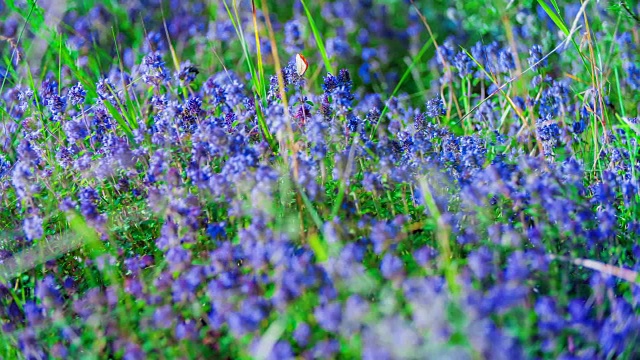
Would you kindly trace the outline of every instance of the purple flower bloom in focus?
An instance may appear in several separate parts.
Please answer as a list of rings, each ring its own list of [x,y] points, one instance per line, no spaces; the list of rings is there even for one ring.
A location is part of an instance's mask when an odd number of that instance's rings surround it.
[[[437,97],[427,101],[426,106],[426,112],[427,116],[433,118],[447,114],[446,113],[446,111],[444,103],[440,97]]]
[[[72,105],[81,105],[84,103],[86,95],[86,91],[85,91],[83,86],[79,81],[77,84],[70,89],[67,95]]]

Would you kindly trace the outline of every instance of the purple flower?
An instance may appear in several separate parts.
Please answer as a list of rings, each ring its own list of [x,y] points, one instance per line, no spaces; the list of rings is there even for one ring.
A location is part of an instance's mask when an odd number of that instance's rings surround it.
[[[466,52],[461,51],[458,52],[453,60],[453,64],[458,71],[459,76],[463,78],[467,76],[472,74],[476,66],[477,66],[475,62],[470,58]]]
[[[304,347],[308,344],[309,339],[311,335],[311,327],[306,323],[300,323],[296,328],[293,333],[293,337],[299,346]]]
[[[101,78],[96,85],[96,90],[101,100],[107,100],[111,102],[116,105],[115,97],[116,87],[106,78]]]
[[[545,296],[539,299],[538,300],[535,305],[535,309],[538,319],[538,327],[541,332],[545,333],[558,334],[565,327],[565,322],[561,315],[558,312],[555,301],[550,297]]]
[[[625,67],[627,74],[627,83],[631,89],[636,90],[640,89],[640,67],[639,67],[635,64],[631,62],[627,62],[629,63],[626,63]]]
[[[324,78],[324,83],[323,81],[322,87],[326,94],[332,93],[333,91],[339,87],[339,82],[337,78],[333,75],[331,73],[327,73],[327,74]]]
[[[482,279],[491,274],[494,267],[493,262],[493,254],[488,248],[483,246],[477,250],[469,254],[467,258],[467,262],[469,267],[477,278]]]
[[[193,320],[187,320],[185,321],[181,321],[176,325],[175,334],[176,338],[180,340],[185,339],[193,340],[194,341],[198,339],[199,334],[198,328]]]
[[[336,302],[331,302],[331,303],[320,305],[315,308],[314,315],[316,320],[320,326],[325,330],[331,332],[337,332],[342,320],[342,308],[340,303]]]
[[[81,105],[84,103],[86,95],[86,91],[85,91],[83,86],[79,81],[75,86],[71,87],[67,95],[72,105]]]
[[[155,325],[160,328],[166,329],[171,327],[175,319],[175,315],[170,305],[163,305],[165,306],[158,307],[155,311],[153,315],[153,320]]]
[[[536,70],[547,65],[547,61],[546,59],[542,62],[538,64],[537,64],[544,56],[542,48],[540,45],[534,45],[529,51],[529,55],[528,62],[531,67],[535,70]]]
[[[402,260],[396,256],[389,253],[387,253],[383,258],[380,265],[380,269],[382,274],[385,278],[390,279],[399,278],[403,276],[404,272],[404,264]]]
[[[293,20],[286,23],[284,27],[284,32],[285,38],[284,42],[286,50],[289,54],[294,54],[302,52],[304,47],[303,32],[302,26],[298,20]]]
[[[33,326],[37,326],[42,323],[45,319],[44,313],[44,309],[31,300],[27,300],[23,307],[24,314],[28,323]]]
[[[312,356],[316,359],[325,358],[334,358],[340,350],[340,343],[334,339],[328,340],[323,340],[319,342],[315,345],[311,351]]]
[[[295,359],[294,353],[291,346],[288,342],[280,340],[282,341],[277,341],[268,357],[269,360],[290,360]]]
[[[41,281],[37,284],[36,291],[36,295],[40,300],[45,307],[50,309],[58,306],[62,305],[63,301],[62,295],[59,290],[55,280],[52,275],[48,275]]]
[[[68,358],[69,356],[69,352],[68,348],[61,343],[57,343],[53,345],[52,350],[51,352],[54,357],[59,358]]]
[[[530,273],[527,259],[523,251],[516,251],[510,255],[507,261],[507,266],[505,272],[505,278],[510,281],[524,281],[528,277]]]
[[[515,61],[513,55],[510,50],[509,48],[504,48],[499,51],[498,57],[498,61],[500,69],[503,73],[507,73],[510,71],[515,69]]]
[[[43,225],[43,219],[36,215],[33,215],[24,219],[23,226],[26,238],[31,241],[39,239],[44,236]]]
[[[348,70],[346,69],[339,69],[337,80],[339,85],[340,86],[344,87],[350,90],[353,83],[352,82],[350,74]]]
[[[351,54],[352,47],[343,37],[339,36],[337,37],[333,37],[326,39],[326,50],[329,57],[348,58]]]
[[[145,353],[140,346],[134,343],[128,342],[124,348],[123,359],[124,360],[143,360],[147,358],[146,354]]]
[[[166,259],[170,266],[173,271],[182,270],[188,267],[189,263],[191,259],[191,254],[186,250],[179,246],[177,247],[173,247],[169,249],[166,253]]]
[[[182,86],[188,86],[192,82],[193,82],[200,71],[188,61],[185,62],[180,65],[180,70],[177,76]]]
[[[421,266],[425,267],[429,265],[432,260],[436,259],[438,255],[438,251],[434,248],[430,246],[425,246],[418,249],[413,252],[413,256],[416,262]]]
[[[447,114],[446,113],[445,107],[444,103],[441,98],[437,97],[427,101],[426,106],[426,112],[427,116],[433,118]]]
[[[364,324],[365,317],[370,313],[370,306],[368,302],[359,295],[351,295],[347,300],[345,304],[344,317],[343,322],[344,330],[348,334],[355,334],[361,330],[361,328]]]
[[[27,328],[19,333],[18,338],[18,346],[24,357],[28,359],[47,359],[47,354],[38,341],[36,333],[32,328]]]
[[[166,69],[165,64],[160,53],[158,52],[152,54],[146,55],[143,59],[143,81],[148,84],[156,86],[169,81],[170,78],[169,71]]]
[[[207,228],[207,233],[211,238],[215,240],[224,239],[227,235],[227,233],[225,229],[225,223],[213,223],[215,224],[210,224]]]

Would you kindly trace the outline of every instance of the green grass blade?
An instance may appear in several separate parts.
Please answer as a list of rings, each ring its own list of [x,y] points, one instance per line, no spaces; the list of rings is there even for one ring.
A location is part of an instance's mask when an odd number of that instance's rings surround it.
[[[266,85],[265,77],[260,41],[258,29],[257,16],[256,9],[255,0],[252,0],[252,17],[254,28],[254,33],[256,45],[257,60],[258,72],[258,80],[257,78],[260,93],[261,93],[263,98],[266,98],[266,92],[265,83]]]
[[[616,66],[614,69],[616,83],[616,87],[618,96],[619,104],[621,113],[623,117],[626,117],[626,115],[622,97],[622,93],[621,89],[619,76],[618,69]]]
[[[233,25],[237,35],[239,38],[249,72],[250,72],[252,81],[257,93],[259,94],[259,100],[256,104],[256,109],[259,126],[263,135],[273,151],[276,152],[277,148],[273,136],[270,132],[260,108],[260,104],[265,105],[267,95],[266,90],[262,85],[260,81],[259,75],[256,71],[249,52],[248,47],[244,38],[244,34],[241,25],[240,20],[234,0],[234,5],[235,17],[225,0],[223,2],[229,18]]]
[[[245,58],[247,66],[252,78],[252,81],[256,87],[256,90],[259,91],[259,87],[257,87],[257,83],[256,72],[252,63],[244,37],[240,22],[236,22],[236,19],[233,14],[226,1],[224,0],[223,3],[229,18],[233,26],[240,41],[241,45]]]
[[[460,48],[466,53],[469,58],[471,58],[478,67],[493,83],[497,87],[497,91],[498,91],[504,95],[506,99],[508,104],[521,120],[523,124],[526,124],[526,120],[519,110],[515,103],[511,99],[508,94],[504,90],[504,86],[509,83],[502,85],[499,84],[496,78],[493,77],[492,74],[487,71],[482,64],[473,57],[473,55],[464,48]]]
[[[538,0],[538,2],[545,12],[565,35],[569,36],[569,30],[562,19],[554,12],[544,0]],[[556,7],[556,11],[558,9],[556,4],[554,4],[554,7]]]
[[[317,234],[312,234],[309,238],[309,244],[316,257],[317,261],[321,263],[327,260],[329,256],[328,257],[328,252],[326,244],[320,238]]]
[[[307,209],[315,224],[318,228],[318,229],[322,231],[323,221],[314,207],[313,204],[300,186],[297,186],[302,199]]]
[[[133,138],[133,134],[131,129],[129,125],[125,119],[116,108],[117,107],[113,106],[108,100],[103,102],[108,111],[111,115],[116,121],[129,138],[131,139]]]
[[[322,37],[316,25],[312,15],[307,5],[305,0],[300,0],[305,10],[306,15],[308,20],[319,50],[323,59],[324,64],[328,72],[335,74],[326,51]]]
[[[413,69],[423,56],[426,52],[433,44],[433,37],[426,42],[418,53],[414,58],[411,64],[405,71],[403,75],[398,83],[395,87],[390,97],[393,98],[398,92],[401,87],[410,75]],[[372,131],[372,135],[377,129],[378,125],[388,110],[386,102],[385,105],[380,115],[380,119]]]
[[[274,153],[277,153],[278,146],[273,136],[270,132],[263,113],[261,108],[256,104],[256,113],[259,127],[270,147]]]
[[[540,5],[546,13],[558,27],[568,38],[571,34],[564,21],[560,18],[558,14],[551,9],[548,4],[545,3],[544,0],[537,0]],[[571,36],[571,40],[571,41],[582,60],[585,66],[591,75],[592,70],[587,61],[579,46]],[[551,0],[555,8],[558,9],[558,7],[554,0]]]
[[[25,23],[22,27],[18,36],[17,43],[20,43],[27,26],[30,22],[35,11],[38,5],[34,2],[30,8],[29,12],[26,16]],[[12,50],[10,59],[7,70],[8,71],[12,70],[13,66],[13,60],[16,54],[16,50]],[[3,93],[4,87],[7,77],[3,77],[2,83],[0,86],[0,93]],[[12,1],[8,3],[9,7],[16,9]]]

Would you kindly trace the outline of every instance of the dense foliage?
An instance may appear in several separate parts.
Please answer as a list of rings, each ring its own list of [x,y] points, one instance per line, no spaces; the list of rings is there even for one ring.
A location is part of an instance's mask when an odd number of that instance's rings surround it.
[[[216,1],[130,0],[117,2],[0,1],[0,326],[0,358],[69,358],[231,358],[502,359],[543,358],[579,359],[640,357],[640,329],[639,163],[640,6],[632,2],[481,1],[437,2],[343,0],[307,1]],[[304,75],[295,65],[298,52],[308,58],[309,68]]]

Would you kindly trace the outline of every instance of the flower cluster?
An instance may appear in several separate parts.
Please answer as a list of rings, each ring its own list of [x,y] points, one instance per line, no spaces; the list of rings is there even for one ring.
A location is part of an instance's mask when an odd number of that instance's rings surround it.
[[[122,49],[122,60],[98,77],[77,76],[80,63],[92,65],[91,44],[103,42],[101,29],[118,16],[102,5],[83,15],[70,11],[63,20],[77,24],[68,46],[84,56],[59,74],[43,74],[32,88],[16,81],[2,96],[5,112],[0,121],[0,234],[10,240],[0,242],[0,324],[11,355],[32,359],[73,357],[76,353],[117,358],[239,358],[259,356],[271,359],[361,358],[374,359],[449,358],[636,358],[640,352],[631,345],[640,340],[640,287],[635,283],[640,267],[639,224],[638,122],[624,95],[637,102],[636,27],[612,39],[598,33],[604,44],[614,44],[624,63],[617,68],[617,97],[601,83],[563,75],[563,67],[582,67],[587,58],[564,49],[547,62],[548,47],[532,24],[536,20],[530,9],[518,7],[513,32],[492,42],[472,42],[456,31],[436,48],[428,67],[433,88],[419,94],[371,92],[396,78],[388,68],[398,68],[392,50],[404,41],[413,49],[422,37],[420,7],[413,6],[405,27],[399,30],[388,18],[388,8],[369,1],[327,1],[317,8],[330,24],[338,24],[325,41],[328,62],[353,64],[333,72],[299,75],[293,61],[261,71],[250,65],[251,74],[225,68],[216,73],[210,63],[176,58],[176,49],[198,55],[213,46],[234,49],[238,26],[253,26],[253,14],[188,2],[170,2],[175,11],[161,23],[137,1],[122,7],[148,21],[149,30],[136,48]],[[290,56],[309,48],[310,26],[298,1],[289,20],[271,24],[282,31],[284,49]],[[256,53],[256,38],[245,34],[239,59]],[[462,9],[448,14],[463,32]],[[205,13],[222,13],[216,22],[208,22]],[[16,31],[8,20],[0,28],[9,34]],[[255,10],[256,21],[265,22],[265,13]],[[369,13],[366,24],[356,20]],[[567,7],[567,15],[581,10]]]

